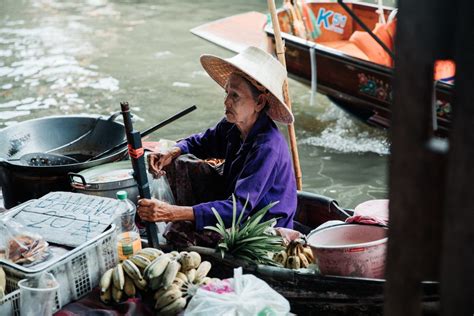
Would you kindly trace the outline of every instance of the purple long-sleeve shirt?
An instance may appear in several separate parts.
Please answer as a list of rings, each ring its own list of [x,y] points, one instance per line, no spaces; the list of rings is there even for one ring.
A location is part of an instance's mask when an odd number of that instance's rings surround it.
[[[245,218],[272,202],[279,201],[275,206],[268,211],[265,219],[278,218],[277,227],[293,228],[293,219],[296,209],[297,198],[296,184],[287,143],[275,124],[266,114],[261,114],[254,125],[246,139],[242,141],[240,132],[235,124],[230,123],[223,119],[214,127],[207,130],[203,133],[193,135],[177,143],[183,154],[190,153],[202,159],[217,158],[225,159],[224,169],[225,193],[226,199],[203,203],[193,206],[197,231],[201,230],[206,226],[216,224],[216,219],[211,209],[213,207],[218,211],[227,228],[231,225],[232,217],[232,193],[236,195],[237,205],[237,211],[241,210],[248,196],[249,200],[247,205]]]

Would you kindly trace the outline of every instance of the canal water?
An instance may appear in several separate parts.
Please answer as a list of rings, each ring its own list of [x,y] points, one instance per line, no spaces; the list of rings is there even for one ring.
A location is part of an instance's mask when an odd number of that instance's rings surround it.
[[[108,115],[120,109],[119,102],[125,100],[130,103],[136,118],[136,127],[142,130],[193,104],[198,105],[198,110],[153,134],[149,140],[157,140],[161,138],[176,139],[201,131],[217,122],[223,115],[223,92],[202,69],[199,62],[200,53],[209,53],[229,58],[232,53],[191,34],[189,29],[210,21],[248,11],[266,12],[266,1],[238,0],[179,1],[161,0],[124,0],[120,1],[100,0],[0,0],[0,128],[12,125],[24,120],[53,115],[80,114],[95,114]],[[309,86],[290,80],[290,92],[296,121],[295,125],[303,176],[303,190],[334,197],[342,207],[353,207],[368,199],[387,197],[387,167],[389,147],[386,133],[364,125],[343,112],[321,95],[312,98]],[[281,132],[286,133],[286,127],[281,125]]]

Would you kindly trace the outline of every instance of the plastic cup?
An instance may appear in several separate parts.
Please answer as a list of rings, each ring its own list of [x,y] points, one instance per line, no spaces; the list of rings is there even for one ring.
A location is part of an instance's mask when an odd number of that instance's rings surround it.
[[[55,298],[59,285],[54,276],[50,273],[46,273],[37,278],[19,280],[18,285],[20,289],[20,316],[40,315],[51,316],[55,305]]]

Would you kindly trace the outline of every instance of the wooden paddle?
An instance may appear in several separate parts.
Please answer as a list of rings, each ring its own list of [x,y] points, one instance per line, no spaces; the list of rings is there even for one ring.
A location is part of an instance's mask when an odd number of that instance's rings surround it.
[[[286,63],[284,51],[285,51],[284,46],[282,39],[274,0],[267,0],[268,7],[271,14],[272,24],[274,31],[276,48],[276,52],[278,59],[282,65],[286,68]],[[302,176],[296,139],[294,125],[290,124],[288,127],[288,131],[293,161],[294,170],[296,179],[297,189],[300,190],[302,189]],[[288,81],[286,78],[283,85],[283,90],[284,100],[291,112],[291,101],[289,95]]]

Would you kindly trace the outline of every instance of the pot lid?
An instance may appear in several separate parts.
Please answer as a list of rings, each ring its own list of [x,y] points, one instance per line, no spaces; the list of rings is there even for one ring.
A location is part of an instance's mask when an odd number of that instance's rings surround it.
[[[105,164],[81,171],[79,174],[83,176],[88,184],[96,184],[113,182],[118,181],[122,181],[129,180],[133,179],[133,169],[131,163],[128,159],[124,161],[109,163]]]

